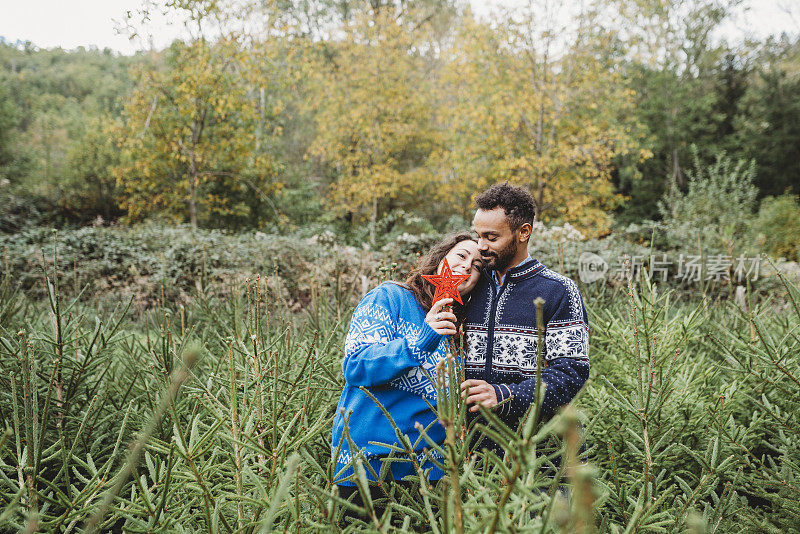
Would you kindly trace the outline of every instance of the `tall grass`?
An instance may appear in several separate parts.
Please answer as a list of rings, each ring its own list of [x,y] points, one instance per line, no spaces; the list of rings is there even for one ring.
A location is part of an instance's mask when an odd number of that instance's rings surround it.
[[[125,305],[103,313],[77,298],[63,299],[58,273],[44,268],[41,274],[49,299],[34,302],[17,290],[7,269],[0,284],[0,417],[6,430],[0,439],[0,531],[249,532],[336,532],[356,529],[381,532],[681,532],[792,531],[798,525],[800,357],[798,290],[786,280],[784,297],[739,308],[731,303],[678,302],[643,276],[622,293],[587,302],[591,315],[592,377],[572,408],[543,423],[535,405],[517,430],[508,428],[488,411],[480,425],[468,427],[462,399],[447,390],[461,379],[457,350],[435,376],[440,401],[437,409],[448,439],[442,445],[428,440],[428,450],[440,452],[446,477],[432,485],[418,468],[413,489],[384,483],[379,504],[371,499],[363,459],[355,458],[355,480],[364,504],[360,507],[339,497],[330,456],[331,425],[342,382],[341,361],[352,296],[319,290],[300,314],[274,304],[279,297],[263,279],[250,280],[221,297],[201,286],[188,304],[174,305],[159,297],[154,308],[136,315]],[[471,438],[480,431],[504,446],[505,457],[470,451]],[[399,434],[395,450],[413,450],[413,444]],[[348,509],[363,519],[343,519]]]

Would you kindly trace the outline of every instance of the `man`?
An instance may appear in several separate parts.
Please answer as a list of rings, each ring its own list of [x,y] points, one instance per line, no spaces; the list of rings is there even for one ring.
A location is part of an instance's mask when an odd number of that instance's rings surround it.
[[[580,292],[573,281],[548,269],[528,254],[528,245],[535,214],[533,199],[525,189],[504,183],[492,186],[476,198],[477,210],[473,223],[479,239],[478,247],[483,259],[484,273],[472,293],[465,323],[466,341],[465,366],[465,380],[461,385],[462,392],[470,391],[466,401],[471,412],[478,412],[478,404],[495,409],[497,415],[512,428],[516,428],[520,419],[534,402],[537,362],[537,322],[534,301],[538,296],[544,299],[543,321],[546,326],[544,360],[542,379],[546,386],[541,415],[545,420],[555,414],[558,408],[570,402],[588,378],[589,373],[587,316]]]

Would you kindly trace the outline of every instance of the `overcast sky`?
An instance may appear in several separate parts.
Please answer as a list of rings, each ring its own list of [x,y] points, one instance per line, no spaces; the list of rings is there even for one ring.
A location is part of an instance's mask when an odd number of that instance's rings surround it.
[[[28,40],[40,47],[49,48],[58,46],[67,49],[83,46],[107,47],[122,53],[129,54],[148,45],[147,41],[137,40],[131,41],[124,35],[118,33],[114,30],[124,18],[126,11],[138,8],[142,2],[137,0],[0,0],[0,35],[9,41]],[[747,35],[759,38],[785,31],[795,35],[800,29],[800,0],[747,0],[747,9],[742,10],[722,31],[723,36],[735,41]],[[155,18],[150,29],[157,47],[163,47],[180,34],[180,26],[170,25],[166,20]],[[494,5],[515,5],[521,0],[470,0],[474,8],[481,15],[491,11]],[[792,19],[780,6],[792,6],[795,15]]]

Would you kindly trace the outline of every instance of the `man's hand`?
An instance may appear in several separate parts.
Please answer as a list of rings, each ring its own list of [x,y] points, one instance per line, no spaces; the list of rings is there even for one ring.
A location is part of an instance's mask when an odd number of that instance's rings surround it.
[[[483,380],[471,379],[463,381],[460,388],[462,397],[467,396],[467,389],[469,389],[469,396],[465,398],[467,405],[473,404],[468,411],[472,412],[478,412],[480,404],[487,408],[492,408],[498,404],[494,387],[490,384]]]

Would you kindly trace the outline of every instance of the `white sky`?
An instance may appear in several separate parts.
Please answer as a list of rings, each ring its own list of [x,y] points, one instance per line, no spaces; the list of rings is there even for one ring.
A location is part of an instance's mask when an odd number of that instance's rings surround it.
[[[118,34],[115,29],[124,18],[127,10],[137,10],[142,0],[0,0],[0,35],[9,41],[28,40],[43,48],[60,47],[70,49],[80,46],[95,46],[101,49],[107,47],[126,55],[148,46],[147,40],[137,39],[130,41],[127,36]],[[761,38],[784,31],[794,35],[800,31],[800,0],[746,0],[746,8],[741,10],[735,19],[726,24],[721,35],[732,41],[737,41],[746,36]],[[162,47],[181,34],[181,24],[171,25],[162,18],[155,17],[149,30],[153,35],[155,47]],[[475,11],[481,15],[491,12],[494,6],[511,6],[520,4],[520,0],[470,0]],[[789,15],[780,7],[789,7],[795,16]]]

